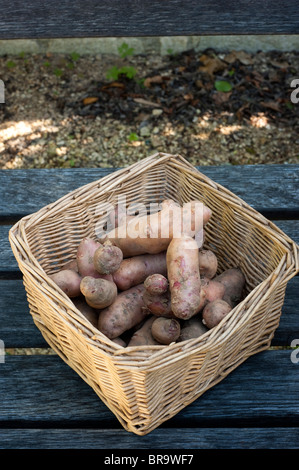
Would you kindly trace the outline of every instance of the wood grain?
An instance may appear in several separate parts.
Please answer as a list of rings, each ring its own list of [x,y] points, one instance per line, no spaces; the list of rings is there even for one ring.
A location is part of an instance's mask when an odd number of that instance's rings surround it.
[[[142,0],[128,0],[124,2],[120,0],[103,0],[99,2],[95,0],[75,0],[71,2],[65,0],[50,2],[35,0],[24,2],[20,0],[15,0],[11,2],[1,2],[0,38],[8,39],[23,38],[103,37],[166,36],[256,34],[298,34],[298,4],[293,0],[286,2],[282,0],[253,0],[249,2],[245,0],[229,0],[224,3],[220,0],[191,0],[187,2],[183,0]]]
[[[282,218],[299,218],[299,165],[248,165],[198,166],[197,169],[216,182],[224,186],[259,211],[277,219]],[[59,169],[0,170],[0,219],[4,222],[12,218],[17,219],[25,215],[36,211],[63,196],[69,192],[89,183],[97,180],[117,170],[118,168],[109,169],[95,168]]]

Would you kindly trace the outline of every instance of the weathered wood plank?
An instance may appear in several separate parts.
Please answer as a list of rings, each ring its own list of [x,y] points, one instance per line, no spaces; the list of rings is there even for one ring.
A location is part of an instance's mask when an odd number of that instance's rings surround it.
[[[293,0],[286,2],[279,0],[275,2],[268,0],[260,1],[232,0],[226,1],[225,6],[221,0],[190,0],[186,2],[179,0],[164,1],[154,0],[149,1],[129,0],[125,2],[118,0],[105,0],[100,2],[93,0],[74,0],[70,6],[68,0],[63,0],[49,3],[44,1],[30,0],[25,3],[20,0],[12,2],[2,2],[1,9],[0,37],[5,39],[14,38],[90,37],[160,36],[236,34],[298,34],[298,4]]]
[[[291,362],[291,350],[270,350],[254,355],[248,359],[218,384],[209,390],[171,419],[164,423],[161,427],[172,428],[189,428],[227,426],[231,427],[264,426],[299,426],[299,384],[298,363]],[[80,428],[85,427],[122,429],[120,423],[89,386],[69,367],[57,356],[5,356],[5,363],[1,364],[0,385],[0,427],[67,427]]]
[[[279,449],[299,449],[299,429],[295,427],[262,428],[258,427],[242,428],[234,428],[228,427],[216,428],[198,427],[200,428],[157,429],[146,436],[137,436],[122,429],[47,429],[12,429],[8,428],[0,429],[0,449],[97,449],[97,461],[100,466],[106,458],[129,456],[138,456],[138,462],[137,467],[143,465],[142,459],[154,465],[154,455],[167,455],[162,451],[167,449],[174,450],[177,457],[181,454],[194,456],[188,464],[192,468],[198,468],[203,458],[208,455],[202,453],[203,450],[212,450],[212,457],[214,464],[222,455],[214,452],[223,449],[250,449],[250,457],[256,456],[251,449]],[[200,455],[193,450],[201,450]],[[227,453],[222,457],[227,458]]]
[[[0,327],[0,339],[3,341],[6,348],[42,348],[49,347],[39,330],[35,325],[31,316],[24,286],[22,280],[0,280],[0,287],[1,292],[0,299],[0,314],[1,318]]]
[[[299,218],[299,165],[291,164],[289,165],[237,165],[209,166],[197,167],[200,171],[213,180],[224,186],[243,199],[254,208],[262,212],[266,211],[268,215],[271,211],[271,218],[275,214],[275,219],[288,218]],[[55,201],[69,192],[89,183],[97,180],[118,169],[85,168],[83,169],[42,169],[20,170],[0,170],[0,218],[16,218],[36,211],[48,204]]]

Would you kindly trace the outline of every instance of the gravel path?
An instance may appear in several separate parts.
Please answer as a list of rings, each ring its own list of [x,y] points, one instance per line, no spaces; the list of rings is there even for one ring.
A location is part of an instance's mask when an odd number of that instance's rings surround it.
[[[244,52],[228,51],[222,54],[209,50],[202,53],[188,52],[174,56],[170,53],[166,56],[137,56],[124,53],[125,57],[107,56],[50,55],[44,56],[21,54],[17,57],[0,57],[0,76],[5,84],[5,104],[0,104],[0,169],[26,168],[85,167],[117,167],[130,164],[157,151],[180,154],[196,165],[276,163],[298,163],[299,153],[299,105],[291,102],[291,81],[299,75],[299,54],[295,52],[284,53],[274,52],[251,55]],[[220,90],[215,87],[220,82]]]

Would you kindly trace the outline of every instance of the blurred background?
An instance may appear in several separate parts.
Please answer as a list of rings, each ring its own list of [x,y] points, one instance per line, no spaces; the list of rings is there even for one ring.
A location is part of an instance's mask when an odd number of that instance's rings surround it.
[[[298,36],[281,36],[208,37],[196,37],[69,39],[0,41],[0,77],[4,85],[5,102],[0,104],[0,169],[33,168],[116,167],[125,166],[158,151],[182,155],[194,165],[299,163],[299,82]]]

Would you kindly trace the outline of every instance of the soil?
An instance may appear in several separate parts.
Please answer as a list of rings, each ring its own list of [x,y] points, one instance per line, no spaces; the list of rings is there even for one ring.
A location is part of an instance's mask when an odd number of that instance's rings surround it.
[[[299,52],[274,52],[250,54],[244,51],[219,52],[210,49],[198,53],[193,50],[178,54],[160,55],[128,55],[124,57],[102,55],[88,56],[52,54],[42,55],[21,54],[16,57],[0,57],[0,74],[5,86],[5,104],[0,104],[0,169],[28,168],[119,167],[127,165],[158,151],[181,155],[195,165],[299,163],[299,103],[292,102],[291,95],[297,99],[296,89],[291,86],[294,79],[299,77]]]

